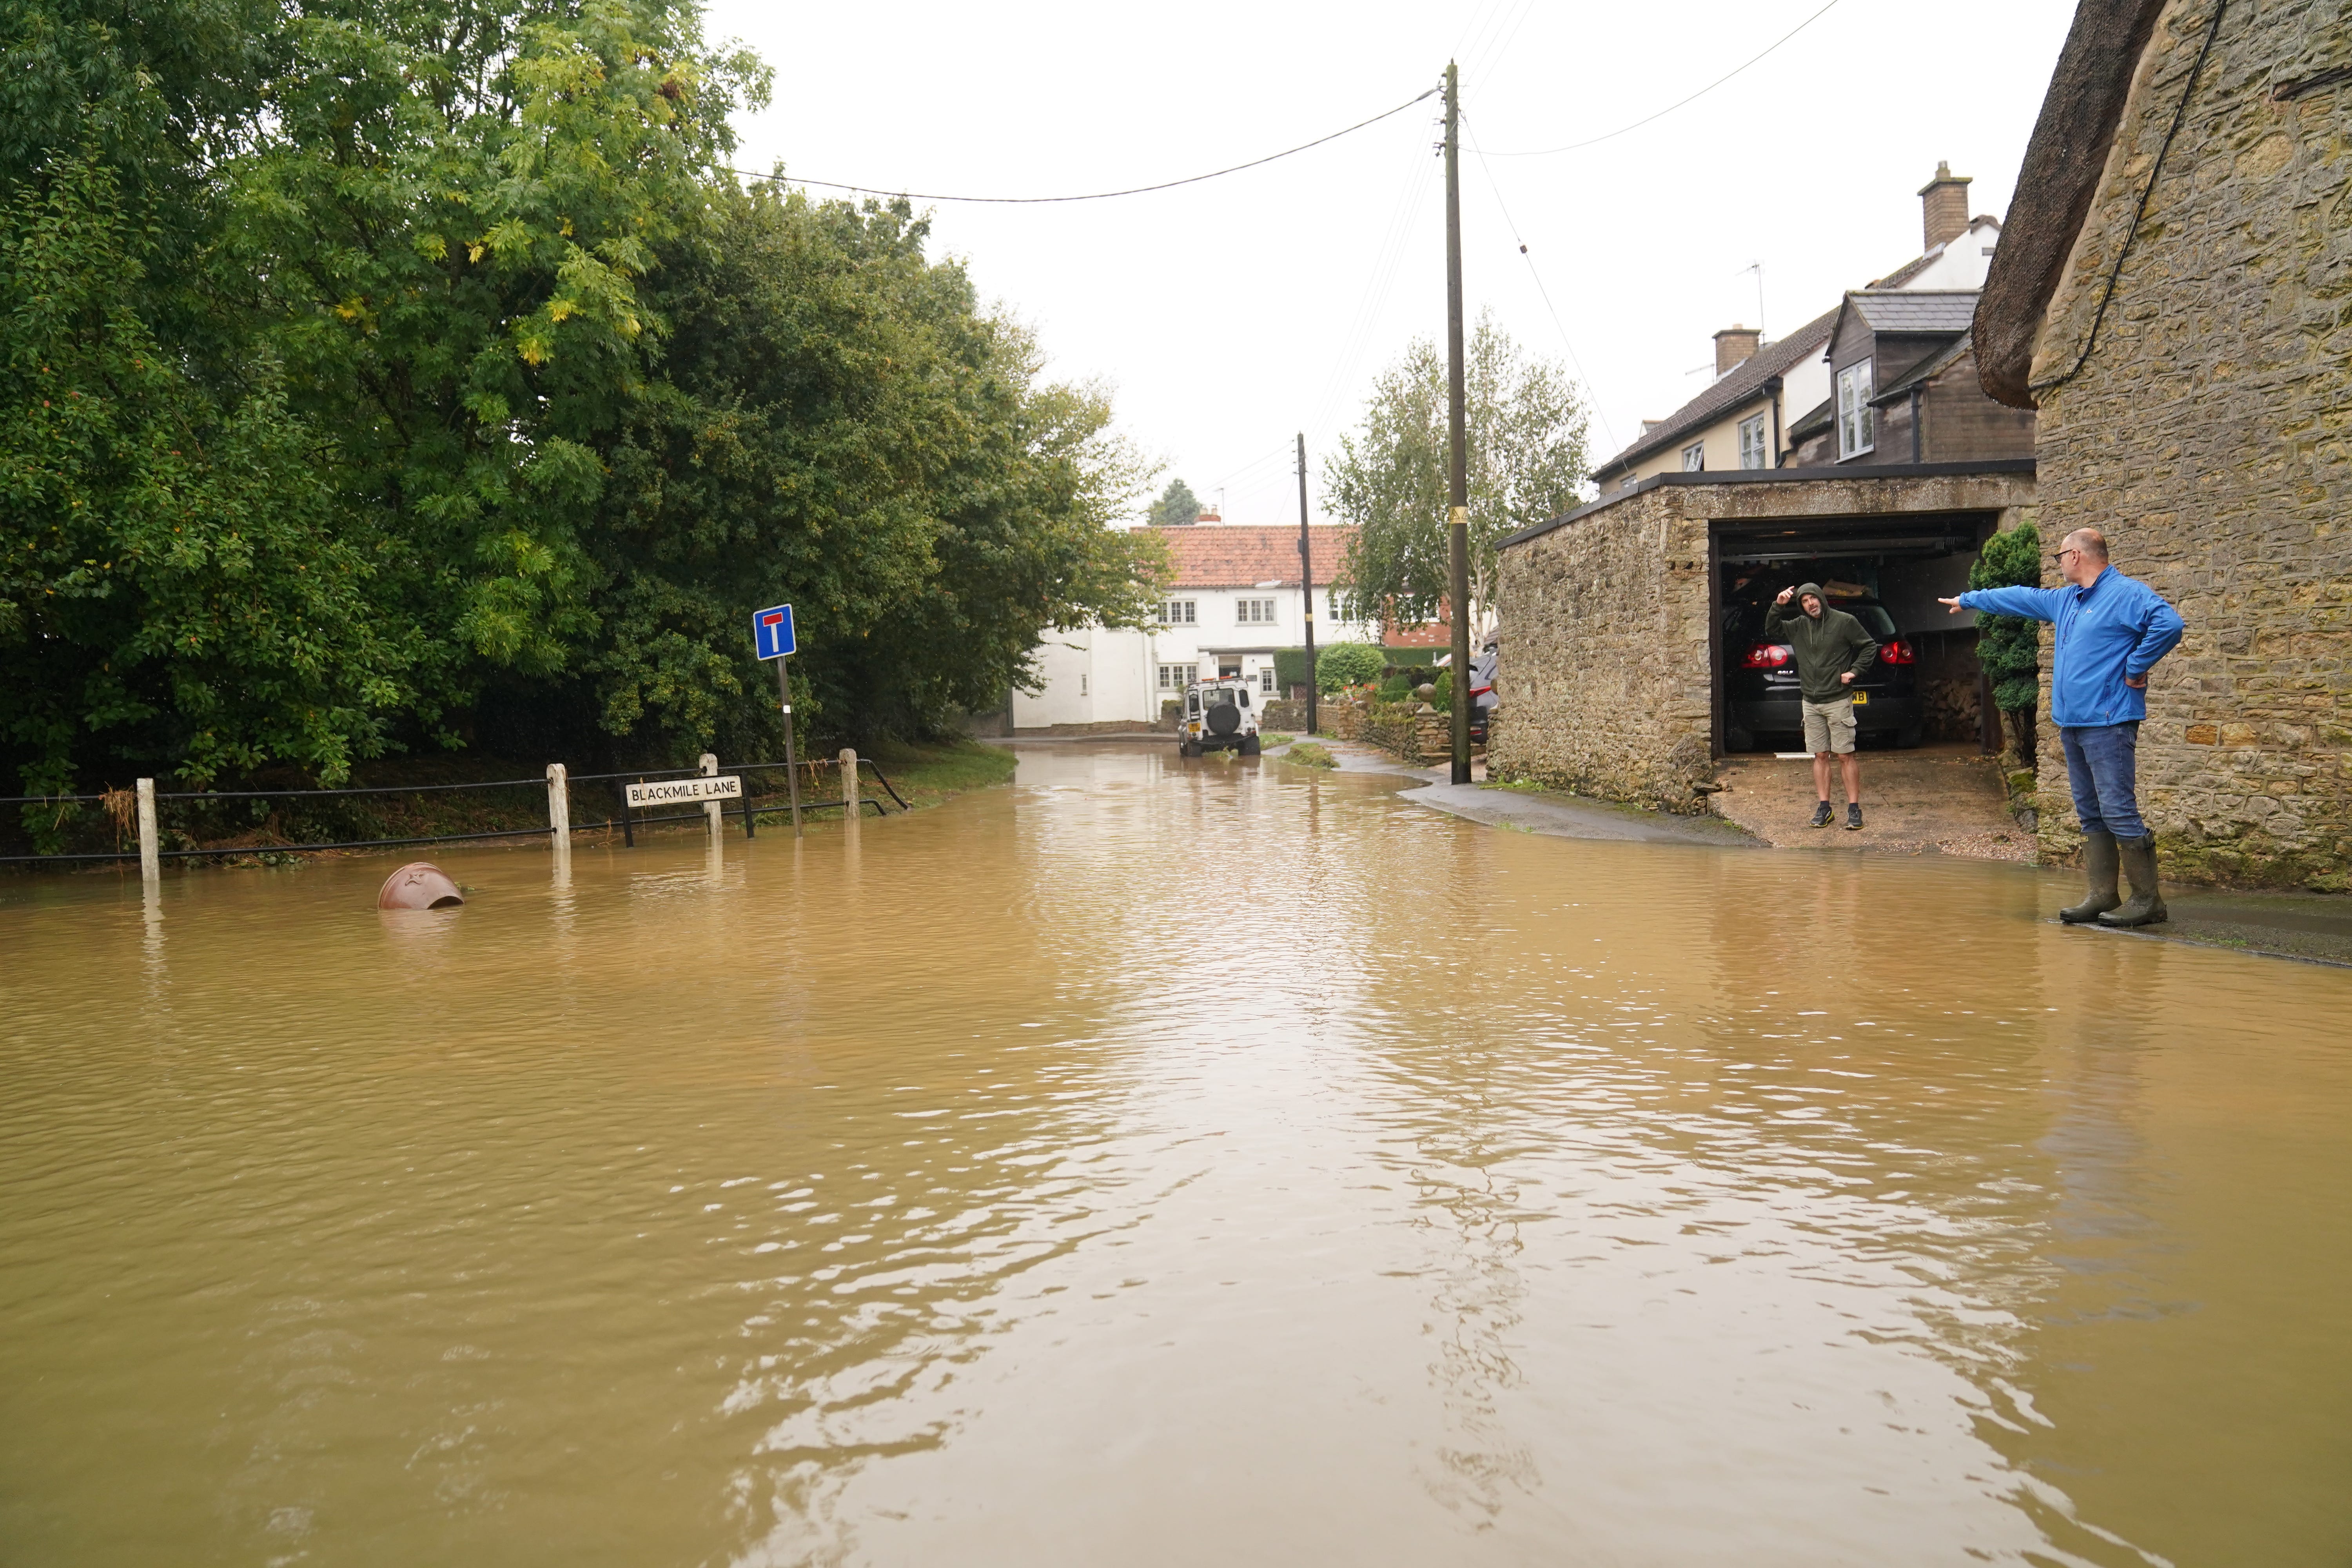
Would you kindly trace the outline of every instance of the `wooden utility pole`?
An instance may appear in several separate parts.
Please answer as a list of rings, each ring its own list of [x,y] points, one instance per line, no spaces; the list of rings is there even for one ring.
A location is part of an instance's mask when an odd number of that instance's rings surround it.
[[[1449,524],[1451,655],[1452,783],[1470,784],[1470,680],[1465,342],[1459,186],[1459,115],[1457,67],[1450,61],[1445,75],[1445,118],[1444,153],[1445,164],[1449,422],[1450,426]]]
[[[1301,565],[1307,673],[1306,729],[1310,737],[1317,732],[1318,680],[1316,664],[1315,618],[1307,482],[1307,465],[1303,431],[1297,435],[1297,464],[1300,531],[1297,548]]]

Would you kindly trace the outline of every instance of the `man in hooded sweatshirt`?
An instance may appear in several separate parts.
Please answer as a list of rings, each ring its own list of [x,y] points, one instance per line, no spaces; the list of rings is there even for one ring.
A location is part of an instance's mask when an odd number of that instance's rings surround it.
[[[1851,687],[1874,661],[1879,648],[1856,617],[1828,606],[1819,584],[1809,583],[1781,591],[1767,613],[1762,633],[1766,642],[1787,641],[1794,649],[1801,693],[1801,706],[1807,750],[1812,752],[1818,805],[1810,826],[1826,828],[1832,821],[1830,788],[1832,757],[1840,762],[1847,804],[1847,829],[1862,829],[1859,769],[1855,750],[1856,725]]]
[[[2145,714],[2148,672],[2184,636],[2183,618],[2154,589],[2113,569],[2103,532],[2088,526],[2067,533],[2055,558],[2063,586],[1980,589],[1941,600],[1953,614],[1963,608],[2054,623],[2054,647],[2050,710],[2060,732],[2084,846],[2089,896],[2060,913],[2063,922],[2135,927],[2168,920],[2158,879],[2155,837],[2139,815],[2136,792],[2136,743]],[[2127,876],[2133,897],[2119,898],[2118,869]]]

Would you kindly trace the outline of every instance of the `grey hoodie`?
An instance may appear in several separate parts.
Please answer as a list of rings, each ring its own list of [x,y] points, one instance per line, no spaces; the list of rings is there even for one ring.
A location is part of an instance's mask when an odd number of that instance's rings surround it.
[[[1875,660],[1879,647],[1853,616],[1831,607],[1819,584],[1810,583],[1799,585],[1786,606],[1775,603],[1769,607],[1762,632],[1766,641],[1787,640],[1794,650],[1803,699],[1817,703],[1835,702],[1850,694],[1853,685],[1841,681],[1840,676],[1851,668],[1858,680]],[[1809,615],[1801,608],[1807,595],[1818,597],[1823,608],[1818,616]]]

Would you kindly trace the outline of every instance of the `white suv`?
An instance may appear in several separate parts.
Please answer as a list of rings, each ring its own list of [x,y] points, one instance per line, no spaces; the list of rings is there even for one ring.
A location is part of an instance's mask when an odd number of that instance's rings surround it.
[[[1180,755],[1198,756],[1213,749],[1232,749],[1243,755],[1255,756],[1261,752],[1257,714],[1247,682],[1238,677],[1192,682],[1186,689],[1180,731]]]

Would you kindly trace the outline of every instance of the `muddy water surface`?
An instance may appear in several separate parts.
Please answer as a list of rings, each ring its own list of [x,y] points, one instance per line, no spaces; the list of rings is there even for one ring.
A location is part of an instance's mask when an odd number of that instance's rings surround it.
[[[2050,881],[2006,866],[1532,838],[1401,805],[1381,781],[1126,748],[1029,752],[1016,785],[845,834],[575,852],[567,881],[541,849],[443,854],[472,900],[462,910],[387,917],[371,906],[389,860],[173,878],[152,906],[110,878],[16,881],[0,896],[0,1562],[47,1564],[2149,1563],[2340,1565],[2352,1559],[2351,973],[2055,928]]]

